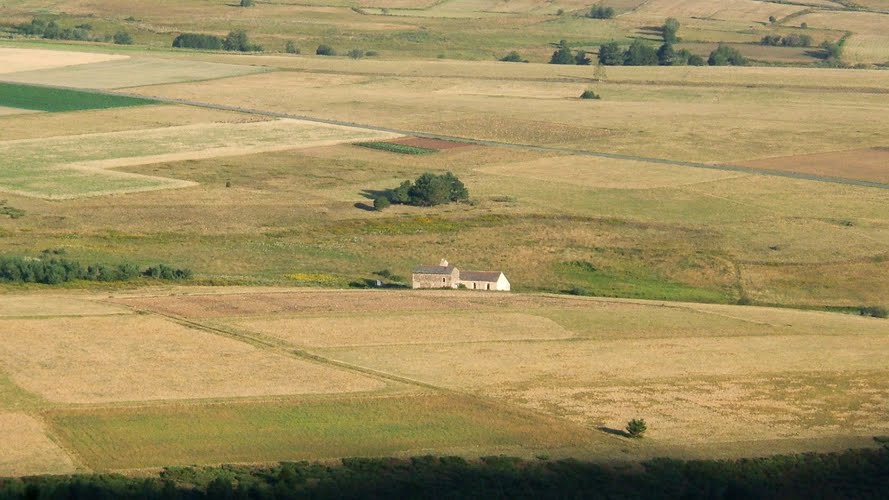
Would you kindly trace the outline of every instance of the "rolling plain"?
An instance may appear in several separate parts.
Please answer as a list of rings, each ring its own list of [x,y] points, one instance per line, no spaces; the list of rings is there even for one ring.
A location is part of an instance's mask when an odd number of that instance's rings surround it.
[[[803,3],[680,0],[614,1],[619,16],[606,22],[583,18],[586,3],[513,1],[261,2],[248,10],[216,2],[26,1],[0,6],[2,18],[24,23],[44,8],[69,25],[88,22],[98,30],[129,30],[135,46],[0,38],[0,255],[36,258],[50,254],[85,262],[177,265],[195,271],[181,286],[149,280],[28,285],[0,283],[0,433],[14,437],[0,454],[0,476],[93,471],[145,472],[164,466],[437,454],[585,458],[604,461],[634,461],[657,456],[725,458],[874,446],[874,437],[889,435],[889,321],[860,314],[889,308],[889,82],[885,1],[861,2],[858,11],[828,0]],[[559,38],[593,50],[610,39],[645,38],[668,15],[682,20],[682,44],[699,53],[724,40],[739,47],[758,65],[743,67],[594,67],[544,65]],[[502,269],[513,283],[513,294],[403,289],[413,267],[445,257],[462,268]],[[399,205],[374,211],[373,197],[427,171],[456,173],[469,189],[470,203],[424,208]],[[801,22],[820,40],[848,39],[843,57],[860,68],[819,68],[817,54],[757,44],[764,34],[802,32]],[[178,31],[225,32],[245,28],[267,51],[249,54],[169,49]],[[318,43],[377,50],[381,55],[361,59],[309,55]],[[357,146],[368,140],[432,147],[432,154],[408,155]],[[630,418],[645,418],[650,428],[644,440],[629,440],[620,431]],[[382,290],[349,289],[383,277],[397,288]],[[494,61],[510,50],[521,50],[529,64]],[[291,38],[303,49],[299,56],[278,51]],[[602,100],[579,100],[584,89],[594,89]]]

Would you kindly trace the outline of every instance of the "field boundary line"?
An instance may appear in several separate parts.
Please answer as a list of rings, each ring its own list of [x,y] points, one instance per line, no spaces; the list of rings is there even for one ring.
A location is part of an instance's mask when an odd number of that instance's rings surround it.
[[[342,120],[321,118],[303,115],[187,100],[144,95],[105,90],[92,90],[96,93],[115,96],[149,99],[159,102],[278,118],[298,120],[309,122],[424,138],[503,148],[518,149],[567,155],[587,156],[628,161],[724,171],[779,177],[801,180],[889,190],[889,184],[877,182],[759,168],[725,164],[665,159],[617,153],[503,142],[401,129],[350,122]],[[43,85],[43,87],[70,90],[85,90],[70,87]]]

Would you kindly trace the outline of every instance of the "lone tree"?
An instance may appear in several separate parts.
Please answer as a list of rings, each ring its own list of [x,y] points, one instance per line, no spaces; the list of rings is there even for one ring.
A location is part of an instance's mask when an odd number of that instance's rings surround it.
[[[678,42],[678,33],[680,26],[680,24],[678,20],[674,18],[668,18],[665,22],[661,29],[663,37],[664,42],[672,44]]]
[[[465,186],[451,171],[444,174],[438,175],[430,173],[424,173],[413,182],[409,181],[404,181],[396,188],[389,191],[385,196],[393,203],[404,204],[416,206],[433,206],[467,200],[469,195]]]
[[[612,41],[600,46],[598,56],[600,65],[614,66],[623,64],[623,52],[619,44],[615,41]]]
[[[627,423],[626,430],[629,437],[634,438],[642,438],[645,433],[647,429],[644,419],[632,419]]]

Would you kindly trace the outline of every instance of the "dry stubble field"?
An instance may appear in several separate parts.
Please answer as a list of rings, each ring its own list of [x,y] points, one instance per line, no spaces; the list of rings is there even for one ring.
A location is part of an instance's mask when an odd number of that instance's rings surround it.
[[[867,446],[873,436],[889,433],[883,417],[889,403],[885,358],[889,353],[889,328],[883,320],[831,313],[734,306],[493,293],[416,291],[324,291],[273,289],[156,288],[108,294],[76,294],[71,300],[94,303],[96,316],[41,318],[32,309],[49,303],[39,293],[12,300],[23,316],[0,319],[17,336],[3,338],[0,366],[32,401],[17,414],[45,423],[50,436],[80,466],[96,470],[133,469],[173,464],[328,458],[344,455],[434,453],[484,454],[493,451],[523,455],[543,452],[559,456],[642,458],[657,455],[722,457]],[[610,434],[633,416],[646,418],[651,429],[646,440],[632,443]],[[6,406],[27,397],[7,390],[2,399]],[[11,355],[11,348],[43,361],[38,365]],[[107,314],[124,310],[139,314]]]

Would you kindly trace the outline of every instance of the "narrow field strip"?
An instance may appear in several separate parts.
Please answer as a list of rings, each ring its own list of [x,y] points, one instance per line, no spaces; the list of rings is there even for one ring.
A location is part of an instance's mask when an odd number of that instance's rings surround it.
[[[196,184],[192,182],[109,170],[113,168],[154,163],[250,154],[329,145],[370,139],[398,137],[394,134],[295,120],[284,119],[249,123],[210,123],[121,132],[101,133],[41,139],[28,139],[0,142],[0,191],[49,199],[66,199],[107,194],[187,187]]]
[[[358,456],[420,455],[433,452],[476,455],[482,450],[528,456],[538,450],[581,449],[588,453],[613,446],[610,441],[571,423],[487,405],[469,397],[428,395],[238,404],[177,407],[127,408],[54,411],[47,416],[61,439],[79,454],[88,466],[98,471],[178,465],[318,459]]]

